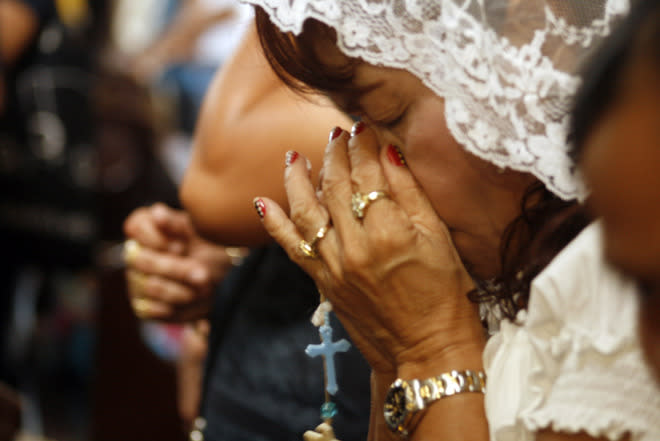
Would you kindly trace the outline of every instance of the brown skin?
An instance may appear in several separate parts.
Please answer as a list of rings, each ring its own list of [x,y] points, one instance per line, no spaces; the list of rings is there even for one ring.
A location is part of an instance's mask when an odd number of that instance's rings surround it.
[[[607,258],[630,275],[643,281],[649,287],[641,305],[640,318],[640,336],[648,360],[660,378],[660,264],[660,175],[658,167],[660,163],[660,150],[657,143],[660,138],[660,107],[657,102],[660,95],[660,68],[642,54],[635,54],[622,73],[615,99],[594,127],[585,142],[581,164],[586,179],[591,189],[589,205],[596,214],[602,217]]]
[[[135,289],[134,270],[146,274],[148,283],[138,280],[150,292],[149,303],[140,300],[141,317],[179,321],[203,316],[207,312],[213,285],[222,278],[229,262],[224,245],[260,245],[272,240],[255,217],[251,202],[255,193],[265,193],[279,201],[286,202],[282,174],[286,151],[295,146],[308,154],[317,171],[320,167],[322,149],[317,146],[326,141],[329,125],[334,121],[346,122],[346,117],[326,103],[324,108],[293,94],[271,73],[256,40],[256,34],[252,28],[234,57],[216,77],[207,95],[195,136],[193,158],[180,190],[187,213],[172,210],[161,204],[136,210],[125,221],[125,235],[140,242],[143,250],[136,262],[129,265],[129,287],[132,298],[143,297],[142,288]],[[190,278],[194,270],[206,275],[196,280]],[[201,256],[205,260],[194,260]]]
[[[187,213],[169,208],[163,204],[155,204],[149,207],[142,207],[134,210],[124,222],[124,230],[127,237],[137,241],[140,245],[140,250],[136,255],[126,261],[128,289],[130,298],[136,312],[142,319],[147,319],[183,322],[207,317],[211,307],[213,290],[215,286],[231,268],[231,259],[225,248],[205,240],[197,234]]]
[[[348,124],[350,120],[324,99],[302,98],[289,91],[272,72],[262,54],[255,31],[252,27],[234,57],[214,81],[205,101],[196,131],[192,160],[180,190],[180,197],[199,232],[210,240],[227,245],[254,246],[273,241],[255,217],[251,201],[256,194],[264,194],[286,207],[287,202],[282,174],[286,152],[291,149],[304,153],[312,163],[315,177],[322,161],[323,147],[333,123]]]
[[[483,278],[499,273],[498,250],[503,230],[519,213],[523,192],[535,179],[529,175],[507,171],[500,173],[494,166],[469,154],[453,140],[444,124],[444,102],[407,72],[361,64],[357,69],[354,85],[371,91],[357,96],[333,94],[332,99],[346,111],[361,114],[370,125],[354,137],[345,132],[327,145],[319,198],[301,160],[296,161],[284,173],[291,209],[290,218],[275,202],[262,197],[265,209],[264,226],[298,264],[314,278],[321,291],[332,301],[334,310],[373,369],[371,439],[396,439],[385,426],[381,408],[387,388],[395,378],[427,378],[452,369],[483,369],[482,356],[485,339],[475,306],[464,295],[474,286],[466,267]],[[413,440],[436,439],[486,441],[489,433],[481,394],[466,394],[435,403],[426,412],[412,435]],[[385,190],[391,197],[373,202],[362,222],[354,219],[348,203],[354,191],[366,191]],[[306,258],[299,250],[300,239],[309,239],[331,218],[332,227],[318,245],[319,259]],[[555,433],[549,430],[537,433],[537,441],[595,440],[587,435]],[[406,158],[407,167],[399,165],[388,152],[390,143],[398,145]],[[341,63],[341,53],[323,47],[324,61]]]
[[[286,203],[282,174],[286,152],[293,148],[306,153],[316,171],[320,169],[323,145],[333,122],[347,123],[347,118],[324,100],[321,106],[292,94],[274,75],[263,58],[252,28],[231,60],[216,77],[207,95],[196,130],[193,157],[180,191],[182,201],[188,211],[184,212],[170,209],[161,204],[137,209],[125,222],[126,237],[139,241],[143,248],[134,261],[128,264],[129,292],[134,303],[139,297],[139,314],[142,318],[175,321],[186,321],[208,316],[213,287],[224,275],[230,264],[224,244],[241,245],[262,245],[272,240],[254,214],[251,201],[255,193],[264,193],[281,202]],[[179,370],[181,415],[189,422],[196,416],[203,351],[203,341],[188,333],[189,351],[183,354]],[[134,274],[135,270],[145,275],[136,286]],[[195,272],[202,277],[192,277]]]
[[[181,353],[177,362],[178,406],[179,412],[184,422],[186,430],[190,430],[195,419],[199,414],[199,406],[201,395],[202,386],[204,361],[206,357],[208,346],[208,339],[210,328],[208,321],[204,320],[186,325],[183,332],[181,344]]]

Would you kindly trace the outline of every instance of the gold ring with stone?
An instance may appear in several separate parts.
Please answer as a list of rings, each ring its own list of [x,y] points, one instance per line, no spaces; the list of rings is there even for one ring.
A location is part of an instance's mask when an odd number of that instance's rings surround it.
[[[330,226],[329,224],[321,228],[320,228],[314,237],[311,241],[301,240],[299,244],[299,248],[303,254],[307,257],[312,258],[318,258],[317,246],[319,241],[324,238],[329,230]]]
[[[364,218],[365,212],[369,205],[379,199],[385,198],[389,198],[386,192],[382,191],[372,191],[365,194],[357,192],[352,195],[351,204],[352,212],[355,218],[360,220]]]
[[[135,261],[137,257],[141,250],[141,245],[135,239],[129,239],[124,242],[123,253],[123,259],[126,265],[132,265]]]

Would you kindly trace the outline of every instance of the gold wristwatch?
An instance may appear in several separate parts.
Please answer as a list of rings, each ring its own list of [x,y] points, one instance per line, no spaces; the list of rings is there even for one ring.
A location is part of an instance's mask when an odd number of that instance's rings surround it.
[[[398,379],[391,385],[385,400],[384,411],[385,420],[391,430],[405,437],[410,433],[410,423],[414,415],[439,399],[466,392],[473,392],[486,393],[486,379],[485,372],[467,371],[453,371],[424,380],[407,380]]]

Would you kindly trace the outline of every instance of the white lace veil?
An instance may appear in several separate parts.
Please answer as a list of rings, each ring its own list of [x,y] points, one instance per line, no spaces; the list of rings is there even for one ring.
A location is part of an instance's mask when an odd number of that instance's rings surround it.
[[[590,51],[609,31],[614,20],[628,11],[629,0],[246,0],[262,7],[281,30],[300,34],[305,19],[314,18],[336,29],[340,49],[348,56],[360,58],[372,64],[404,69],[414,74],[436,93],[445,99],[447,124],[453,135],[468,151],[496,165],[534,174],[553,192],[564,199],[584,196],[584,190],[568,155],[567,132],[572,98],[580,82],[577,73]]]

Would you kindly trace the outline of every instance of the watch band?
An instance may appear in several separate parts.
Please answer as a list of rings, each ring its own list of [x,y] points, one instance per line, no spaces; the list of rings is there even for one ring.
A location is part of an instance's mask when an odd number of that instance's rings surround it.
[[[486,389],[486,378],[485,373],[481,371],[477,372],[469,370],[461,371],[454,370],[448,373],[444,373],[436,377],[432,377],[425,380],[413,380],[409,381],[413,390],[414,396],[416,401],[415,406],[418,410],[425,408],[427,404],[431,403],[442,398],[466,392],[480,392],[485,393]]]
[[[399,378],[393,383],[387,396],[384,410],[386,423],[392,431],[406,437],[411,431],[410,423],[413,415],[424,409],[434,402],[443,398],[467,392],[486,393],[486,376],[484,372],[467,370],[461,371],[454,370],[423,380],[414,379],[406,381]]]

